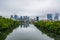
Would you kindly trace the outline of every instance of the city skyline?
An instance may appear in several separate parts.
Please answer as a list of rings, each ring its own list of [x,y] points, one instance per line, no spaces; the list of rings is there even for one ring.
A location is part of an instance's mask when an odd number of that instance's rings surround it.
[[[11,15],[10,18],[12,18],[17,19],[15,18],[19,19],[21,17],[29,17],[30,19],[41,20],[56,20],[54,21],[60,20],[60,18],[59,13],[51,14],[53,13],[49,13],[45,15],[47,16],[45,18],[42,16],[19,16],[15,14],[16,15]]]

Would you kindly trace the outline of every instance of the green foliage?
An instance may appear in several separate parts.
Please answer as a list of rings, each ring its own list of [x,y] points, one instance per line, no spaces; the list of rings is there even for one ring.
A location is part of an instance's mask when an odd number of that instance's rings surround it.
[[[55,22],[51,21],[38,21],[33,24],[39,28],[43,28],[48,30],[56,34],[60,35],[60,21],[53,21]]]
[[[2,17],[0,17],[0,30],[3,30],[8,29],[15,26],[18,26],[20,23],[21,22],[10,19]]]

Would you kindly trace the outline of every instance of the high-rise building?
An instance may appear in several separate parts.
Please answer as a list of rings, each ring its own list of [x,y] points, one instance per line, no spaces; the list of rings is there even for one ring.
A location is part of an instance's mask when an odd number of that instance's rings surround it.
[[[17,15],[16,15],[14,15],[14,19],[16,19],[17,21],[18,17]]]
[[[37,16],[36,18],[37,22],[39,20],[39,16]]]
[[[52,20],[52,14],[47,14],[47,20]]]
[[[29,21],[29,17],[27,17],[28,22]]]
[[[60,14],[56,13],[54,19],[54,20],[58,21],[59,17],[59,15]]]
[[[12,14],[10,18],[13,18],[13,16]]]
[[[20,17],[20,21],[22,21],[23,17],[21,15]]]
[[[23,20],[27,19],[25,18],[27,17],[23,16]]]

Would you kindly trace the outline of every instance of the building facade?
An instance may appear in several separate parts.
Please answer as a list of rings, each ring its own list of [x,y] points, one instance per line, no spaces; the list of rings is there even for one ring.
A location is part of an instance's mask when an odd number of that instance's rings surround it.
[[[14,19],[16,19],[17,21],[18,17],[17,15],[16,15],[14,15]]]
[[[39,16],[37,16],[36,18],[37,22],[39,20]]]
[[[10,18],[14,18],[12,14]]]
[[[60,14],[56,13],[54,19],[54,20],[58,21],[59,19],[59,15]]]
[[[47,14],[47,20],[52,20],[52,14]]]

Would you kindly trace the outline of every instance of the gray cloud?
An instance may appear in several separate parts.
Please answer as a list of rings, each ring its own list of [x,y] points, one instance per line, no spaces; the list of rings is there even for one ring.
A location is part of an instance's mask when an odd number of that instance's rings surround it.
[[[0,13],[1,15],[5,15],[8,16],[12,14],[23,15],[34,16],[38,15],[38,16],[42,15],[46,15],[48,13],[53,13],[57,12],[60,13],[60,0],[0,0]]]

